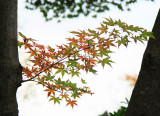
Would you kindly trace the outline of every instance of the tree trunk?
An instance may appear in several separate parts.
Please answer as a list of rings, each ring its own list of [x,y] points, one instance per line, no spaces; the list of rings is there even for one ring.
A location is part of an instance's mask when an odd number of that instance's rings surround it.
[[[18,57],[17,38],[17,0],[0,0],[0,116],[18,116],[18,107],[16,98],[16,94],[17,88],[21,85],[22,75],[22,68],[19,62]]]
[[[138,79],[132,94],[131,99],[128,106],[125,116],[160,116],[160,10],[159,10],[154,26],[152,31],[154,34],[156,38],[156,39],[149,38],[151,39],[149,39],[147,47],[144,54],[142,63],[141,68]]]

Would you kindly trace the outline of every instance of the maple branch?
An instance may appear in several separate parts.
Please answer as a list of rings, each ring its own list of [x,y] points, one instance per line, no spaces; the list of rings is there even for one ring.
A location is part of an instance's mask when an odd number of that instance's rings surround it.
[[[127,46],[130,41],[129,39],[133,39],[135,43],[139,41],[143,43],[143,41],[147,41],[147,37],[154,37],[151,32],[138,27],[134,27],[133,25],[128,25],[120,21],[121,20],[116,21],[106,18],[106,21],[102,22],[101,27],[95,28],[99,31],[88,29],[88,31],[72,31],[71,33],[75,34],[76,37],[66,39],[70,42],[69,43],[58,46],[56,50],[50,47],[51,46],[46,47],[42,45],[35,43],[31,38],[27,38],[21,33],[18,34],[24,38],[24,42],[19,42],[18,45],[20,49],[23,44],[24,48],[28,50],[31,58],[30,62],[34,63],[32,66],[28,66],[23,68],[24,75],[24,80],[21,82],[33,81],[37,83],[37,84],[41,84],[45,88],[48,93],[48,97],[50,97],[49,101],[52,100],[56,103],[60,103],[60,99],[61,101],[64,97],[68,105],[71,105],[72,109],[75,104],[76,100],[71,100],[70,97],[75,99],[79,97],[84,93],[93,94],[88,86],[78,87],[76,83],[72,83],[69,79],[65,81],[60,78],[56,79],[58,73],[61,73],[62,78],[66,73],[73,77],[74,75],[79,76],[81,70],[86,72],[91,72],[95,75],[97,71],[93,69],[99,62],[104,68],[105,64],[111,66],[112,60],[110,60],[110,53],[113,52],[109,49],[113,46],[118,47],[122,45]],[[108,30],[108,25],[109,27],[116,26],[113,30],[112,28]],[[85,80],[81,79],[82,84],[86,84]],[[55,73],[51,74],[53,70],[56,70]],[[56,92],[61,95],[55,96]],[[107,34],[107,37],[104,37],[103,34]],[[118,29],[116,29],[117,27],[118,25]]]
[[[34,80],[29,80],[35,82],[36,82],[41,84],[47,88],[48,88],[52,90],[54,90],[58,92],[62,93],[62,92],[52,88],[53,87],[50,87],[38,81]]]
[[[34,76],[31,78],[27,80],[22,80],[22,84],[24,82],[31,81],[35,81],[32,79],[34,79],[42,73],[47,70],[51,68],[55,65],[59,63],[69,57],[83,50],[88,49],[103,42],[106,40],[102,41],[104,40],[100,41],[99,42],[92,45],[88,46],[87,47],[83,49],[83,48],[78,50],[78,51],[73,52],[73,53],[66,56],[62,58],[56,62],[54,64],[54,62],[47,68],[43,70],[42,70]]]

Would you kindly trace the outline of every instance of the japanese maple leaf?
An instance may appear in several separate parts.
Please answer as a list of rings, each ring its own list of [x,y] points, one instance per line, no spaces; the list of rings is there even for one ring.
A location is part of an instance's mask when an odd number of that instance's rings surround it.
[[[72,108],[75,107],[73,106],[78,104],[74,102],[78,102],[75,100],[69,100],[71,99],[65,101],[69,102],[65,105],[68,106],[66,105],[71,105]]]

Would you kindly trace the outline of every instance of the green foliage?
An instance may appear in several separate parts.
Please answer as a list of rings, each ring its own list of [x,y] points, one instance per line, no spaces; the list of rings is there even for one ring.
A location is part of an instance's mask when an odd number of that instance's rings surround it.
[[[118,108],[118,111],[111,113],[109,113],[109,116],[124,116],[125,114],[125,112],[127,108],[126,106],[121,106],[119,110]],[[121,102],[127,104],[127,106],[129,102],[127,98],[126,101],[127,102]]]
[[[106,111],[102,114],[98,116],[109,116],[108,112]]]
[[[46,21],[50,20],[54,18],[74,18],[80,16],[81,14],[85,16],[87,16],[91,13],[93,13],[92,17],[96,18],[98,13],[101,13],[110,10],[110,6],[114,6],[118,8],[118,9],[123,11],[123,10],[127,9],[130,10],[129,5],[137,2],[141,0],[116,0],[118,1],[112,0],[26,0],[26,8],[31,10],[38,9],[39,9],[41,13],[42,13],[46,20]],[[155,1],[153,0],[147,0],[150,1]]]
[[[50,96],[51,98],[50,97],[49,101],[53,100],[54,102],[55,105],[57,102],[59,105],[61,100],[63,100],[58,97],[52,96]]]
[[[100,62],[102,66],[104,69],[105,64],[109,65],[110,67],[112,62],[113,64],[113,61],[111,60],[108,59],[110,58],[104,58],[103,60],[99,60],[99,64]]]
[[[126,109],[127,108],[123,106],[122,105],[120,109],[118,109],[118,111],[111,113],[109,113],[109,116],[124,116]]]
[[[53,75],[52,77],[50,72],[49,71],[47,75],[44,75],[45,80],[48,81],[53,81],[54,77],[56,76]]]
[[[120,109],[117,109],[119,110],[112,113],[104,112],[104,114],[98,116],[125,116],[125,114],[127,107],[125,106],[121,106]],[[126,102],[121,102],[126,104],[128,105],[129,102],[127,98],[126,100],[125,98]]]

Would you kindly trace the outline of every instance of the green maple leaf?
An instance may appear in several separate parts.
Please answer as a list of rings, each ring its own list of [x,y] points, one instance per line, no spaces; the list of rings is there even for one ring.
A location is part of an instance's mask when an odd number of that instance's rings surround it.
[[[92,72],[93,74],[97,74],[97,71],[91,67],[90,69],[89,67],[89,72]]]
[[[59,105],[61,100],[63,100],[58,97],[52,96],[50,96],[51,98],[50,97],[49,101],[53,100],[54,102],[55,105],[57,102]]]
[[[104,58],[104,59],[99,61],[100,64],[101,62],[101,64],[104,69],[105,64],[109,64],[107,65],[111,66],[111,63],[115,63],[111,60],[108,59],[110,58]]]
[[[45,77],[44,75],[46,81],[53,81],[53,80],[55,76],[53,75],[52,77],[49,71],[48,73]]]
[[[77,96],[79,99],[80,93],[78,93],[77,91],[75,92],[70,96],[73,97],[75,99]]]
[[[70,70],[69,75],[70,73],[72,77],[76,75],[77,76],[79,77],[80,72],[78,71]]]
[[[62,77],[63,77],[65,73],[68,73],[68,71],[63,69],[59,69],[54,73],[56,74],[61,73]]]
[[[83,79],[81,77],[81,81],[83,84],[87,84],[87,82]]]

